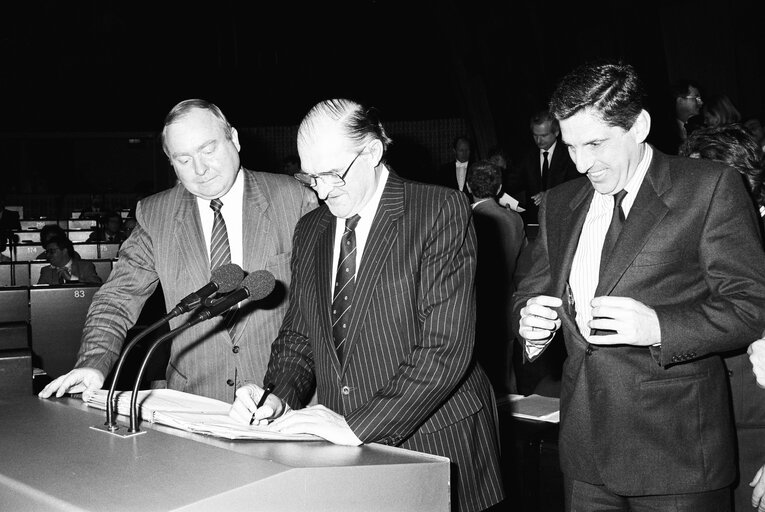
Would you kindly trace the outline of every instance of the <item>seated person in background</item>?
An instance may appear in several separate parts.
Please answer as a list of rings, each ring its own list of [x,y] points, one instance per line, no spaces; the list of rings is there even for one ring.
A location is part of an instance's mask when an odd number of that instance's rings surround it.
[[[124,241],[124,238],[122,232],[122,220],[121,215],[117,212],[109,212],[99,219],[99,228],[91,233],[86,242],[91,243],[99,242],[104,243],[120,243]]]
[[[101,284],[102,280],[98,275],[92,262],[80,259],[73,248],[72,242],[67,237],[52,237],[45,245],[47,261],[51,264],[41,269],[40,277],[37,284],[46,284],[50,285],[72,283],[84,283]]]
[[[57,224],[46,224],[40,231],[40,244],[43,250],[35,259],[38,260],[47,259],[47,253],[45,249],[48,241],[55,237],[67,238],[66,231]]]
[[[137,223],[136,219],[131,217],[127,217],[122,224],[122,228],[121,233],[123,240],[126,240],[130,235],[135,227],[136,227]]]
[[[283,162],[283,172],[291,176],[300,171],[301,169],[301,164],[299,156],[294,154],[286,156]]]
[[[512,172],[509,168],[510,166],[504,152],[501,148],[496,147],[491,149],[487,160],[499,168],[502,178],[502,186],[497,195],[497,199],[500,205],[504,207],[509,208],[520,213],[525,211],[517,199],[509,195],[506,191],[513,189],[509,184],[514,177]]]
[[[0,230],[19,230],[21,229],[19,212],[11,210],[5,209],[6,202],[5,197],[1,192],[0,194]]]
[[[515,290],[513,279],[517,260],[525,243],[524,225],[520,214],[501,206],[495,198],[502,185],[502,175],[499,168],[488,161],[479,161],[469,166],[466,183],[473,197],[472,209],[478,244],[476,280],[476,349],[478,361],[487,373],[497,395],[517,394],[516,380],[512,362],[513,343],[514,339],[511,310],[512,296]]]
[[[10,262],[12,258],[2,253],[6,250],[10,233],[2,230],[0,230],[0,263],[5,262]]]

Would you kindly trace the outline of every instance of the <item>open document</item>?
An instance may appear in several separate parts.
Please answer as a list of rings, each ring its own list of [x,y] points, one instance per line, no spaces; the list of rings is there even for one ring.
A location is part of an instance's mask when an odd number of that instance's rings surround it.
[[[290,441],[320,440],[322,438],[309,434],[286,434],[271,429],[267,426],[244,425],[237,422],[228,416],[230,404],[218,400],[169,389],[156,389],[152,390],[139,391],[137,402],[139,416],[145,421],[164,425],[195,433],[228,439]],[[116,391],[115,414],[129,416],[132,391]],[[106,409],[107,390],[99,390],[92,394],[88,393],[83,394],[83,399],[88,405],[102,410]]]

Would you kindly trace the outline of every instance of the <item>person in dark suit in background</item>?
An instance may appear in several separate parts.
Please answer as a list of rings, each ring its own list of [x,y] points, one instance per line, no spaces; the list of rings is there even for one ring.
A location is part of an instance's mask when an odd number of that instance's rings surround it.
[[[107,213],[98,220],[99,224],[98,229],[94,230],[89,236],[86,242],[91,243],[101,242],[102,243],[121,243],[125,240],[122,231],[122,216],[117,212],[113,211]]]
[[[557,142],[560,131],[558,121],[546,109],[535,113],[530,120],[530,128],[534,142],[537,148],[527,154],[518,167],[517,190],[511,190],[511,195],[517,198],[526,210],[522,215],[527,224],[537,224],[538,208],[547,191],[557,185],[580,176],[577,172],[565,146]]]
[[[446,188],[404,180],[388,169],[383,156],[390,141],[375,112],[345,98],[320,102],[304,117],[298,132],[298,146],[304,171],[295,177],[314,189],[325,204],[303,217],[297,225],[292,263],[293,290],[284,323],[274,343],[265,382],[276,384],[262,408],[255,407],[264,390],[251,384],[239,389],[230,414],[242,422],[278,417],[271,427],[286,432],[310,432],[337,443],[352,445],[375,442],[448,457],[453,463],[454,509],[465,511],[486,509],[502,500],[496,406],[488,377],[474,361],[476,240],[466,195]],[[300,409],[316,385],[319,404],[280,417],[287,408]]]
[[[146,302],[160,283],[168,312],[185,297],[209,283],[213,269],[230,262],[249,272],[265,269],[272,273],[278,282],[276,291],[263,302],[247,302],[234,316],[218,317],[191,327],[172,340],[166,387],[230,402],[238,385],[245,380],[261,380],[266,370],[271,345],[285,312],[290,279],[289,263],[294,227],[301,216],[316,207],[316,198],[288,176],[245,170],[240,163],[238,133],[216,105],[201,99],[189,99],[176,104],[166,116],[162,133],[162,146],[178,177],[178,184],[172,188],[142,199],[136,207],[137,226],[121,246],[119,256],[107,281],[94,296],[86,320],[77,362],[73,370],[49,383],[40,393],[42,398],[99,389],[119,356],[128,330],[135,324]],[[186,318],[178,317],[170,322],[170,328],[177,328]]]
[[[733,488],[735,511],[749,510],[752,503],[760,504],[765,484],[765,475],[757,472],[765,465],[765,390],[758,387],[745,346],[725,354],[724,362],[728,373],[737,438],[738,478]],[[679,155],[688,157],[715,160],[726,164],[737,170],[744,179],[752,199],[752,206],[757,210],[761,225],[765,214],[765,192],[763,188],[764,170],[761,151],[753,136],[740,124],[724,124],[719,126],[702,128],[688,134],[686,141],[680,146]],[[763,482],[753,496],[750,485],[758,482]]]
[[[568,355],[563,370],[559,448],[569,510],[671,511],[718,512],[730,510],[730,485],[735,477],[735,435],[721,353],[747,345],[765,329],[765,254],[760,243],[756,214],[740,176],[733,169],[712,161],[668,157],[645,143],[651,120],[642,103],[643,90],[633,66],[619,62],[600,62],[581,65],[561,80],[550,101],[550,111],[559,119],[563,138],[579,171],[589,179],[571,181],[549,191],[539,209],[540,235],[521,256],[514,311],[526,358],[533,359],[546,349],[552,334],[562,327]]]
[[[79,283],[100,284],[104,281],[97,274],[94,264],[89,261],[81,259],[74,250],[72,243],[67,237],[57,237],[50,238],[45,245],[45,252],[49,265],[42,268],[40,272],[40,276],[37,284],[46,284],[50,285],[59,284]]]
[[[469,194],[465,186],[468,166],[471,161],[471,144],[469,139],[465,136],[457,136],[452,143],[452,150],[454,154],[454,160],[450,162],[445,163],[439,167],[435,182],[437,184],[465,192]]]
[[[517,393],[516,379],[512,361],[512,354],[515,335],[512,326],[511,301],[515,286],[513,281],[518,257],[526,242],[523,222],[519,214],[500,205],[495,198],[502,185],[502,174],[498,167],[486,160],[472,163],[468,170],[467,185],[474,199],[472,206],[478,245],[478,259],[476,277],[477,300],[476,327],[476,351],[478,360],[488,374],[496,394],[500,396]]]

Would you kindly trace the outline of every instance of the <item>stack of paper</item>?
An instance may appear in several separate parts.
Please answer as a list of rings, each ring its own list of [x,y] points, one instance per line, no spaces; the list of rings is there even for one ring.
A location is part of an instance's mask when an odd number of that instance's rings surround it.
[[[287,434],[275,431],[266,426],[245,425],[237,422],[228,416],[230,404],[217,400],[170,389],[157,389],[153,390],[139,391],[137,402],[139,415],[143,420],[169,426],[191,432],[229,439],[236,439],[294,441],[314,440],[321,439],[311,434]],[[115,392],[116,400],[115,414],[129,416],[132,392]],[[90,406],[105,410],[108,391],[100,390],[94,393],[83,394],[83,400]]]
[[[548,397],[534,394],[526,396],[510,394],[497,401],[499,405],[502,402],[509,402],[512,409],[512,415],[516,417],[552,423],[560,423],[560,398]]]

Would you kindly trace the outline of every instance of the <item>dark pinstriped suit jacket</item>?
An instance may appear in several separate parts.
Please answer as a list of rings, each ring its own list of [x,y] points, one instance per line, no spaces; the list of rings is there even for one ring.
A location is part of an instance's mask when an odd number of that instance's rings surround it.
[[[243,304],[237,317],[242,326],[234,343],[221,323],[222,317],[198,324],[173,339],[167,375],[168,387],[226,401],[233,400],[235,388],[246,380],[260,382],[266,371],[271,343],[276,336],[288,303],[283,294],[291,281],[289,265],[294,227],[301,216],[317,206],[316,196],[288,176],[244,171],[243,231],[243,267],[245,271],[265,269],[274,275],[279,284],[274,294],[263,301]],[[137,210],[138,225],[120,249],[119,258],[107,281],[95,296],[86,320],[77,366],[96,368],[107,374],[118,356],[127,330],[135,323],[146,300],[161,282],[168,312],[184,297],[205,285],[210,279],[210,267],[195,196],[179,185],[140,201]],[[177,327],[188,315],[184,315],[171,322],[171,327]]]
[[[274,343],[266,381],[276,383],[277,394],[295,408],[306,402],[315,383],[319,402],[344,415],[351,429],[363,442],[378,442],[449,457],[457,466],[457,485],[460,510],[481,510],[502,499],[496,424],[496,411],[490,385],[482,369],[473,363],[475,307],[474,282],[476,259],[476,242],[466,195],[446,188],[406,181],[390,173],[361,260],[343,365],[339,363],[333,343],[330,312],[331,296],[330,290],[335,219],[325,205],[303,217],[296,228],[292,265],[293,287],[290,304],[280,334]]]

